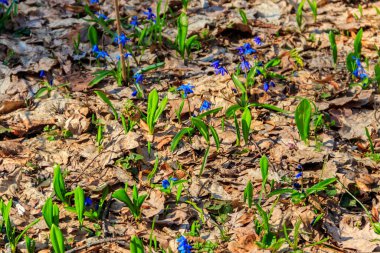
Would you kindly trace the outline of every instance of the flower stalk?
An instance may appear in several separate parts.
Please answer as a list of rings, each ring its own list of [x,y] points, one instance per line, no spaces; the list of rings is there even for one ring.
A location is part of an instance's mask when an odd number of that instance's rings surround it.
[[[118,43],[119,50],[120,56],[120,61],[122,68],[122,77],[124,82],[126,82],[127,78],[125,62],[124,58],[123,47],[122,43]],[[121,34],[121,26],[120,17],[119,6],[119,2],[118,0],[114,0],[114,2],[116,13],[116,18],[117,32],[119,38]]]

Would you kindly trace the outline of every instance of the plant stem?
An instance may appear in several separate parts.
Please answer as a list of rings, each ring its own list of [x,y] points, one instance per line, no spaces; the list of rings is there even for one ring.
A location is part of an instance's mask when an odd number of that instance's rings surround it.
[[[125,83],[127,79],[126,70],[124,58],[123,47],[121,43],[118,43],[120,56],[120,59],[122,67],[122,74],[123,80]],[[121,26],[119,8],[119,4],[118,0],[114,0],[114,2],[116,13],[116,17],[117,33],[119,37],[121,34]]]

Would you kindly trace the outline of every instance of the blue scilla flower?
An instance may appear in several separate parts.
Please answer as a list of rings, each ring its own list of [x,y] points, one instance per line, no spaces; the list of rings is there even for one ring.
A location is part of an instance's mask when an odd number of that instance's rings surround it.
[[[104,14],[100,12],[97,12],[95,13],[99,19],[108,20],[109,18]]]
[[[90,197],[86,197],[84,203],[85,206],[91,206],[93,203],[92,199]]]
[[[177,239],[177,241],[179,244],[177,250],[178,248],[179,253],[191,253],[192,246],[188,243],[187,239],[183,236],[181,236],[181,237]]]
[[[248,43],[246,43],[242,46],[237,48],[239,56],[240,55],[249,55],[256,52],[256,50],[252,48],[250,44]]]
[[[204,100],[202,104],[201,105],[201,106],[199,110],[200,112],[205,111],[211,108],[211,104],[212,106],[211,102],[210,102],[206,100]]]
[[[126,35],[122,33],[122,35],[121,33],[119,37],[117,34],[114,40],[115,43],[122,44],[123,48],[125,46],[128,41],[130,41],[130,39],[125,36]]]
[[[42,78],[46,76],[46,74],[44,70],[40,70],[39,74],[39,78],[40,76]]]
[[[242,71],[246,72],[250,70],[251,66],[249,62],[245,59],[246,58],[242,56],[241,58],[241,62],[240,67]]]
[[[260,37],[259,36],[255,36],[253,40],[256,45],[261,46],[263,45],[263,43]]]
[[[8,0],[0,0],[0,3],[5,5],[9,5]]]
[[[90,4],[99,4],[99,0],[90,0]]]
[[[136,97],[137,93],[138,93],[137,90],[135,90],[132,92],[132,96],[135,97]]]
[[[293,188],[297,190],[301,189],[301,185],[298,183],[294,183],[293,186]]]
[[[271,80],[268,84],[267,80],[266,82],[264,82],[263,88],[266,93],[268,91],[270,87],[275,87],[275,83],[272,81]]]
[[[129,53],[125,53],[124,56],[125,60],[126,59],[132,56],[133,55]],[[120,55],[117,55],[116,58],[119,62],[120,59]]]
[[[143,79],[143,75],[140,73],[135,73],[133,77],[135,79],[135,83],[140,84],[142,83]]]
[[[193,88],[194,88],[196,87],[189,84],[185,85],[187,84],[184,84],[177,88],[177,91],[183,91],[184,97],[186,98],[188,94],[191,94],[195,92],[193,92]]]
[[[363,79],[368,78],[368,76],[366,72],[365,71],[365,70],[362,65],[359,57],[355,57],[354,55],[353,59],[355,60],[356,64],[356,68],[353,72],[353,75],[358,78]]]
[[[221,61],[217,60],[213,62],[212,62],[211,66],[214,67],[215,71],[215,74],[218,74],[216,75],[221,74],[223,76],[228,73],[227,69],[221,66],[220,67],[220,62]]]
[[[138,26],[139,25],[138,18],[137,16],[133,16],[131,20],[130,25],[134,28]]]
[[[304,172],[300,172],[296,174],[295,179],[298,179],[302,177],[303,173]]]
[[[105,51],[100,50],[97,45],[94,45],[92,49],[92,52],[95,54],[96,58],[96,59],[103,58],[107,58],[105,57],[109,56],[107,52]]]
[[[147,17],[147,19],[152,21],[155,22],[155,19],[156,17],[154,13],[153,15],[152,8],[149,7],[147,12],[144,12],[144,13]]]
[[[164,189],[168,189],[170,187],[170,183],[169,180],[165,179],[162,181],[162,186]]]

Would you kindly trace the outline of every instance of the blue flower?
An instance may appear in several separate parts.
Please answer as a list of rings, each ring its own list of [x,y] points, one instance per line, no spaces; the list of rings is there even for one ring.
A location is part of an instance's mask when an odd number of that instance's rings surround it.
[[[162,186],[164,189],[168,189],[170,187],[170,183],[169,180],[165,179],[162,181]]]
[[[302,177],[303,173],[304,172],[300,172],[296,174],[295,178],[298,179]]]
[[[178,181],[178,178],[173,177],[168,180],[174,181]]]
[[[268,82],[264,82],[263,88],[266,93],[269,89],[269,86]]]
[[[124,45],[122,46],[124,47],[129,40],[130,42],[130,39],[125,36],[126,35],[122,33],[120,36],[116,35],[115,39],[114,37],[114,42],[120,44]]]
[[[250,44],[249,43],[245,43],[242,47],[239,47],[237,48],[239,56],[240,55],[249,55],[256,52],[256,50],[252,48]]]
[[[250,70],[251,66],[249,62],[245,59],[246,58],[242,56],[241,59],[242,63],[241,61],[240,67],[242,71],[246,72]]]
[[[124,56],[125,60],[126,59],[131,56],[133,55],[129,53],[125,53]],[[120,59],[120,55],[117,55],[116,58],[119,62]]]
[[[144,13],[147,17],[147,19],[152,21],[155,22],[155,19],[156,17],[154,13],[153,15],[152,8],[149,7],[147,12],[144,12]]]
[[[219,60],[214,60],[216,61],[212,62],[211,66],[215,68],[215,69],[219,68],[220,62]]]
[[[270,87],[275,87],[275,83],[272,81],[271,80],[268,84],[267,80],[265,83],[264,81],[264,85],[263,88],[266,93],[268,91]]]
[[[139,25],[138,21],[138,17],[137,16],[133,16],[131,20],[130,25],[134,28],[138,26]]]
[[[177,88],[177,91],[183,91],[184,95],[185,99],[189,93],[190,94],[194,93],[192,89],[196,87],[189,84],[185,85],[187,84],[184,84]]]
[[[1,3],[5,5],[9,5],[8,0],[0,0],[0,4]]]
[[[221,74],[223,76],[225,76],[223,75],[228,73],[228,72],[225,67],[220,66],[220,64],[219,60],[215,60],[217,61],[212,62],[211,66],[214,67],[215,71],[215,74],[218,74],[216,75]]]
[[[298,183],[294,183],[293,186],[293,188],[297,190],[301,189],[301,185]]]
[[[202,104],[201,105],[201,106],[199,110],[200,112],[205,111],[211,108],[211,104],[212,106],[211,102],[210,102],[206,100],[204,100]]]
[[[95,13],[99,19],[108,20],[109,19],[105,14],[98,12]]]
[[[99,0],[90,0],[90,4],[99,4]]]
[[[177,241],[179,244],[177,250],[178,248],[179,253],[191,253],[192,246],[190,245],[189,244],[187,240],[184,236],[181,236],[181,237],[177,239]]]
[[[92,49],[92,51],[95,55],[97,60],[98,59],[101,58],[107,58],[105,57],[109,56],[107,52],[105,51],[103,51],[99,50],[99,49],[97,45],[94,45]]]
[[[300,163],[297,167],[297,170],[302,170],[303,168],[301,164]]]
[[[143,75],[140,73],[135,73],[133,77],[135,79],[135,83],[140,84],[142,83],[143,79]]]
[[[86,197],[84,203],[85,206],[91,206],[93,203],[92,199],[90,197]]]
[[[253,40],[255,44],[259,45],[257,46],[262,46],[263,44],[263,43],[260,37],[256,36],[255,36]]]
[[[132,96],[135,97],[136,97],[137,93],[138,93],[137,90],[135,90],[132,92]]]
[[[45,78],[46,74],[44,70],[40,70],[39,75],[42,79],[44,76]]]
[[[362,65],[360,61],[360,58],[354,56],[353,59],[355,60],[356,64],[356,68],[353,72],[353,75],[358,78],[363,79],[368,78],[368,76],[365,71],[365,70]]]

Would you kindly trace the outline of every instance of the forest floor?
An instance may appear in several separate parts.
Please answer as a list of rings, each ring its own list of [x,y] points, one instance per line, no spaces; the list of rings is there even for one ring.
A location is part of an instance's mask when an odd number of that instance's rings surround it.
[[[184,10],[181,1],[169,0],[160,6],[161,16],[157,18],[157,1],[120,0],[121,29],[130,40],[125,47],[134,57],[128,57],[128,80],[120,86],[112,75],[91,86],[95,71],[110,70],[120,54],[107,29],[116,33],[115,8],[112,0],[90,5],[89,1],[59,0],[27,0],[18,2],[18,13],[8,21],[0,36],[0,198],[6,203],[12,200],[10,219],[19,232],[38,217],[42,219],[25,233],[36,242],[36,252],[51,252],[49,229],[43,218],[41,210],[49,196],[59,207],[59,227],[65,239],[66,250],[70,252],[130,252],[130,241],[133,236],[140,238],[146,252],[188,252],[178,247],[178,237],[184,236],[194,252],[340,252],[380,252],[380,235],[374,232],[380,206],[379,190],[380,148],[380,98],[375,68],[380,56],[380,12],[380,2],[318,0],[318,14],[315,22],[308,2],[304,3],[301,28],[296,24],[299,2],[282,0],[264,1],[208,0],[190,1],[186,12],[188,17],[188,37],[198,34],[199,48],[191,49],[190,58],[184,61],[175,48],[178,15]],[[87,200],[85,209],[90,212],[102,207],[99,217],[91,219],[85,215],[83,226],[79,226],[73,196],[68,195],[66,205],[57,197],[53,188],[53,167],[60,164],[67,193],[79,186],[84,190]],[[123,189],[125,184],[129,196],[135,184],[140,195],[147,194],[139,219],[135,219],[127,205],[111,196],[116,190]],[[167,97],[168,101],[151,135],[146,121],[148,95],[154,88],[158,91],[160,101]],[[310,134],[306,142],[301,139],[295,119],[296,108],[305,97],[311,104]],[[357,60],[361,62],[366,78],[358,78],[347,70],[347,55],[355,51],[354,42],[362,28],[361,52]],[[234,112],[226,109],[242,101],[242,91],[230,77],[234,73],[245,86],[250,106]],[[105,59],[96,57],[88,37],[90,26],[95,27],[98,47],[110,54]],[[145,27],[151,27],[156,24],[146,18],[150,6],[157,22],[163,22],[161,41],[155,30],[139,37]],[[243,59],[262,73],[249,80],[250,74],[239,71]],[[329,31],[334,32],[337,49],[337,62],[334,66]],[[7,251],[7,238],[4,227],[0,233],[0,252]],[[184,128],[191,128],[173,149],[173,137]],[[183,83],[194,86],[185,99],[178,89]],[[209,132],[206,138],[195,126],[196,119],[203,122]],[[217,74],[212,64],[218,59],[228,74]],[[211,113],[202,117],[200,110],[205,101],[210,102]],[[88,12],[105,14],[109,19],[104,22],[92,18]],[[263,166],[263,157],[268,157],[268,178],[263,182]],[[134,74],[142,72],[143,76],[137,96]],[[249,43],[255,52],[238,52],[245,43]],[[245,137],[242,128],[250,114],[249,133]],[[146,67],[158,63],[165,63],[156,69],[140,72]],[[130,25],[133,16],[138,16],[136,29]],[[24,238],[17,247],[26,253]],[[331,182],[325,186],[310,188],[320,182]],[[274,59],[273,66],[263,70],[263,66]],[[244,10],[247,22],[242,17],[238,10]],[[244,191],[253,204],[244,200]],[[366,134],[367,127],[373,149]],[[114,110],[106,102],[108,97]],[[220,141],[212,133],[214,128]],[[240,144],[237,135],[237,128],[240,133]]]

